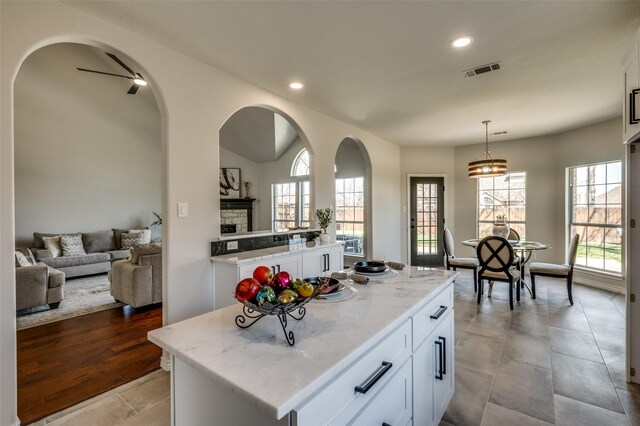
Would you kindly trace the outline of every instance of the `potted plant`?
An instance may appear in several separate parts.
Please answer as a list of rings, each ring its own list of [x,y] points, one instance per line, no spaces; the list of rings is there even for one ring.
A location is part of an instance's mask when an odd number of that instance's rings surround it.
[[[327,233],[327,229],[333,220],[333,210],[330,208],[326,208],[322,209],[316,209],[316,215],[318,219],[318,223],[322,231],[320,235],[320,240],[324,242],[329,241],[329,236]]]
[[[153,234],[151,240],[155,242],[161,241],[162,239],[162,225],[163,221],[161,216],[157,213],[155,212],[151,212],[155,215],[156,219],[156,220],[150,224],[150,228]]]

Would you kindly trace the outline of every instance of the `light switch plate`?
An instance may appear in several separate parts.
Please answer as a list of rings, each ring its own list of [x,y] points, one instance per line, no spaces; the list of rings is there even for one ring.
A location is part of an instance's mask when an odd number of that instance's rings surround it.
[[[178,203],[178,216],[179,218],[183,218],[188,217],[188,204],[186,203]]]
[[[238,242],[236,241],[230,241],[228,242],[227,243],[227,250],[237,250],[238,248]]]

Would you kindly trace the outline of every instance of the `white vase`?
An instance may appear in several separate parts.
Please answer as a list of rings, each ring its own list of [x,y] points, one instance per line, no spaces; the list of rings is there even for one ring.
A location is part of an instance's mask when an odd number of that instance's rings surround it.
[[[330,242],[330,235],[327,233],[322,233],[319,235],[321,243],[322,242]]]
[[[510,232],[509,224],[505,223],[494,223],[492,227],[492,234],[495,236],[499,236],[504,238],[507,239]]]

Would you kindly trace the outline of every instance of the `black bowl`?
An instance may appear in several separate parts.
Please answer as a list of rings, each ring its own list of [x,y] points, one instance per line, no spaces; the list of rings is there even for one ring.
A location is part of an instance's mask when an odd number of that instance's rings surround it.
[[[356,272],[373,273],[381,273],[387,270],[387,266],[384,262],[378,261],[362,261],[354,263],[353,268]]]
[[[319,285],[321,282],[321,280],[328,280],[326,289],[322,290],[320,294],[328,294],[336,291],[339,287],[339,280],[333,278],[327,277],[309,277],[302,280],[311,284],[315,286]]]

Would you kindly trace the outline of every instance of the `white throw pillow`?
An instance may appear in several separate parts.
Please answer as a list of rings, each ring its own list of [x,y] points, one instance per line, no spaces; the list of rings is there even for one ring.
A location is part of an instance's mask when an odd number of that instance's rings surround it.
[[[55,236],[53,237],[42,237],[45,249],[49,250],[54,258],[62,256],[62,249],[60,243],[60,236]]]
[[[33,265],[29,259],[21,252],[20,251],[16,251],[15,253],[15,257],[17,262],[20,267],[32,266]]]
[[[149,229],[132,229],[128,231],[130,232],[128,233],[142,233],[143,235],[143,240],[141,244],[149,244],[151,239],[151,230]],[[126,247],[122,247],[123,249]]]

